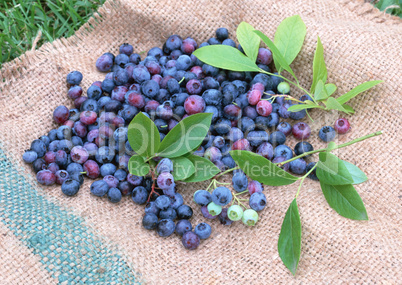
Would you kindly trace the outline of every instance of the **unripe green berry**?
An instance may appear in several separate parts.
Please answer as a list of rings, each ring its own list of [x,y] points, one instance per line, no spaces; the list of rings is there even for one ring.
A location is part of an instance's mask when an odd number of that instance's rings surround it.
[[[230,220],[235,221],[237,221],[241,219],[243,215],[243,209],[238,205],[233,205],[228,208],[227,214]]]
[[[207,208],[209,213],[213,216],[219,215],[222,211],[222,206],[218,205],[213,202],[212,202],[208,204]]]
[[[253,226],[257,223],[258,219],[258,214],[255,210],[251,209],[246,209],[243,214],[242,221],[245,225],[252,226]]]
[[[290,88],[289,83],[288,83],[284,81],[284,82],[279,83],[277,87],[277,91],[281,94],[285,94],[290,92]]]

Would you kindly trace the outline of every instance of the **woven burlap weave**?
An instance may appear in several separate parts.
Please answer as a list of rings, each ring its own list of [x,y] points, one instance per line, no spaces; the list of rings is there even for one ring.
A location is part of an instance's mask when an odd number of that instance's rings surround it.
[[[401,142],[402,30],[401,20],[382,13],[361,1],[322,0],[290,1],[199,1],[123,0],[119,2],[110,1],[98,10],[99,14],[70,38],[57,40],[4,65],[0,74],[0,147],[5,153],[0,159],[7,162],[0,172],[0,190],[23,194],[27,183],[32,183],[41,196],[78,217],[111,247],[115,247],[139,281],[154,284],[351,284],[359,283],[396,284],[402,281],[401,186]],[[133,44],[135,52],[145,51],[154,46],[161,46],[170,34],[193,37],[200,43],[213,36],[216,28],[223,26],[228,28],[233,39],[237,25],[244,20],[273,38],[276,27],[284,18],[299,13],[307,26],[307,35],[303,48],[292,66],[302,85],[308,88],[311,83],[313,57],[318,34],[323,42],[329,82],[337,84],[339,92],[345,92],[364,81],[381,79],[385,82],[351,101],[357,113],[349,118],[353,130],[338,139],[341,143],[378,130],[384,130],[383,135],[338,151],[340,157],[358,165],[369,176],[369,181],[356,187],[366,206],[370,221],[352,221],[341,217],[328,206],[317,182],[306,181],[297,200],[302,222],[302,254],[297,274],[294,278],[280,260],[277,250],[277,242],[283,217],[297,190],[297,185],[282,187],[264,187],[269,205],[261,214],[259,223],[251,229],[238,222],[228,227],[223,226],[216,220],[210,221],[213,228],[212,237],[202,242],[196,251],[186,251],[177,236],[159,238],[155,232],[146,231],[141,225],[143,206],[135,205],[128,197],[117,205],[89,194],[90,180],[86,181],[77,196],[70,198],[63,195],[59,186],[41,187],[34,181],[34,171],[22,162],[21,155],[32,141],[56,126],[51,119],[54,108],[62,104],[73,107],[66,95],[65,75],[72,70],[79,70],[85,75],[82,85],[85,91],[92,82],[105,77],[94,68],[98,56],[107,51],[117,53],[120,44],[126,42]],[[68,284],[59,277],[61,273],[72,274],[76,267],[73,256],[69,257],[73,266],[68,271],[45,265],[48,258],[25,246],[19,225],[14,231],[14,223],[32,223],[31,220],[10,221],[12,212],[20,209],[7,207],[5,197],[0,203],[0,218],[6,220],[0,227],[0,284]],[[312,112],[312,143],[317,149],[326,146],[316,138],[321,125],[333,124],[339,113]],[[193,225],[203,220],[198,209],[191,201],[193,191],[206,186],[201,183],[187,185],[179,184],[178,190],[195,209]],[[107,262],[98,273],[100,280],[88,282],[82,277],[71,283],[106,284],[101,275],[109,270]],[[25,180],[18,181],[10,174],[11,164]],[[61,234],[75,236],[73,229]],[[123,280],[115,284],[127,284],[133,281]],[[289,141],[291,148],[297,142]],[[300,95],[295,89],[293,94]]]

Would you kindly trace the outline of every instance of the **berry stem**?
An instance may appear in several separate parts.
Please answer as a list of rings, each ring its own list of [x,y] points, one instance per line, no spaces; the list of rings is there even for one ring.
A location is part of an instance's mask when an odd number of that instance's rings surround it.
[[[238,167],[237,165],[236,167],[229,169],[221,173],[216,175],[214,178],[214,180],[221,177],[226,174],[234,171],[235,170],[240,169],[239,165]]]
[[[306,177],[312,173],[317,166],[317,164],[315,164],[313,168],[312,166],[312,170],[311,168],[304,176],[299,179],[301,179],[300,184],[298,188],[297,192],[295,196],[295,198],[297,198],[299,194],[303,183]]]
[[[271,95],[271,98],[285,97],[292,101],[295,101],[300,103],[305,104],[304,102],[297,99],[289,95],[272,95],[268,93],[263,92],[265,93],[263,94],[270,95]],[[272,100],[270,99],[260,99],[263,100]]]
[[[374,133],[361,137],[348,142],[340,145],[338,145],[331,150],[333,150],[342,148],[353,144],[382,134],[382,131],[379,131]],[[315,150],[308,152],[306,152],[302,154],[285,161],[277,164],[279,166],[283,165],[287,163],[303,157],[309,155],[316,153],[327,151],[327,148],[323,148],[321,149]]]
[[[147,204],[149,202],[153,193],[157,194],[159,197],[159,192],[158,194],[155,190],[155,175],[153,171],[151,173],[153,182],[150,194],[149,195],[147,200]]]
[[[243,194],[248,193],[248,190],[247,190],[240,192],[233,195],[235,196]]]
[[[309,95],[314,101],[317,105],[317,103],[314,99],[313,96],[311,96],[310,92],[309,92],[299,85],[299,83],[294,83],[294,82],[279,74],[274,74],[266,71],[262,69],[259,70],[259,71],[268,75],[275,76],[281,78],[291,84],[295,86],[301,90],[305,93]]]

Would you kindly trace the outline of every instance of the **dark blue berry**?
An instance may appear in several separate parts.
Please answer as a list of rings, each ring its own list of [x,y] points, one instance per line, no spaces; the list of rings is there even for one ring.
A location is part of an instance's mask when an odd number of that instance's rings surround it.
[[[176,210],[171,207],[170,207],[165,210],[161,210],[159,213],[159,218],[164,219],[166,219],[175,220],[177,216]]]
[[[194,198],[193,198],[195,203],[201,206],[205,206],[209,204],[212,200],[211,193],[205,190],[197,190],[194,194]]]
[[[279,131],[274,131],[276,132],[272,132],[269,137],[269,141],[272,146],[283,145],[286,141],[286,137],[284,133]]]
[[[109,201],[113,203],[117,203],[121,201],[122,195],[121,191],[117,188],[113,188],[115,187],[111,188],[110,188],[107,194]]]
[[[80,183],[77,181],[72,179],[68,179],[64,181],[61,186],[62,193],[68,196],[72,196],[78,193],[78,192],[80,188]]]
[[[316,174],[316,169],[315,169],[307,176],[311,179],[317,181],[319,180]],[[316,162],[310,162],[306,167],[306,173],[308,172],[315,166]]]
[[[83,78],[83,76],[81,72],[77,71],[72,71],[69,73],[68,74],[66,79],[68,84],[73,85],[79,85],[81,82]]]
[[[205,223],[201,223],[197,225],[194,230],[195,234],[201,239],[208,239],[211,234],[211,226],[209,224]]]
[[[35,151],[31,150],[27,150],[29,151],[25,151],[22,157],[24,161],[24,162],[28,163],[32,163],[38,158],[38,154]]]
[[[302,141],[303,142],[298,142],[295,146],[294,151],[297,156],[302,154],[306,152],[309,152],[314,150],[313,146],[308,142]],[[307,155],[306,158],[312,155]]]
[[[94,196],[102,197],[108,193],[109,187],[107,183],[103,180],[100,180],[93,182],[90,187],[90,190],[91,194],[96,195]]]
[[[177,218],[180,219],[190,219],[192,217],[193,213],[193,212],[192,208],[187,205],[180,205],[176,210],[177,214]]]
[[[40,158],[44,156],[47,150],[46,148],[46,144],[41,140],[39,139],[35,139],[31,144],[31,150],[35,152],[36,152],[37,156],[38,157]]]
[[[142,224],[145,229],[151,230],[156,229],[158,222],[158,216],[153,213],[146,213],[143,218],[142,220]]]
[[[267,132],[263,131],[250,131],[247,135],[247,139],[250,143],[250,145],[254,147],[258,147],[260,145],[264,142],[268,142],[268,140],[270,137]]]
[[[246,190],[248,185],[248,179],[246,175],[241,171],[239,171],[234,173],[232,179],[233,189],[237,192],[241,192]]]
[[[293,157],[293,153],[291,149],[288,146],[284,145],[278,145],[274,150],[274,158],[280,156],[285,158],[285,160],[291,159]]]
[[[305,173],[307,164],[306,165],[306,161],[302,158],[297,158],[299,159],[294,160],[289,163],[289,167],[290,171],[294,173],[295,174],[300,174],[300,175]]]
[[[250,208],[256,211],[260,211],[264,209],[267,203],[266,197],[263,193],[259,192],[255,192],[250,196],[249,203]]]
[[[319,137],[322,141],[327,142],[333,141],[334,140],[336,136],[336,132],[334,128],[330,126],[325,126],[321,128],[319,132]]]
[[[138,186],[134,188],[132,192],[132,197],[133,201],[137,204],[144,204],[147,200],[148,196],[148,192],[146,190],[143,186]]]
[[[186,219],[182,219],[182,220],[177,221],[175,230],[177,234],[179,234],[181,237],[185,233],[192,230],[192,227],[191,222]]]

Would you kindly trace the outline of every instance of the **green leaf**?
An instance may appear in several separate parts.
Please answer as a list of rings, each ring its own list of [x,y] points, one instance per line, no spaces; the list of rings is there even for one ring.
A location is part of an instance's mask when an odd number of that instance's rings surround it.
[[[329,96],[330,96],[337,90],[337,86],[335,84],[329,83],[327,84],[325,84],[325,88],[326,92],[328,95]]]
[[[298,178],[290,174],[274,164],[270,161],[264,157],[255,153],[247,151],[240,151],[237,150],[233,151],[229,151],[232,157],[239,166],[251,179],[256,180],[266,185],[279,186],[291,184],[295,182]]]
[[[130,123],[128,127],[128,140],[132,148],[137,154],[149,157],[155,154],[159,147],[160,143],[160,135],[158,130],[156,126],[152,120],[140,112],[133,119]]]
[[[254,62],[256,62],[257,57],[259,48],[260,40],[260,38],[254,33],[253,32],[254,28],[249,24],[245,22],[241,22],[237,28],[236,32],[237,38],[246,55]]]
[[[171,159],[173,163],[173,171],[172,175],[173,175],[175,181],[185,180],[187,178],[194,174],[195,170],[195,168],[192,162],[188,158],[184,157],[177,157]]]
[[[193,175],[183,181],[186,182],[199,182],[211,179],[212,178],[221,171],[209,160],[203,157],[202,157],[195,155],[189,155],[185,157],[187,158],[193,163],[195,171]]]
[[[203,140],[207,134],[209,130],[211,122],[212,117],[212,113],[199,113],[190,116],[181,121],[170,131],[168,133],[161,143],[158,152],[158,156],[167,157],[169,158],[181,156],[191,151],[199,145]]]
[[[314,93],[314,96],[315,100],[320,101],[327,99],[330,96],[327,93],[324,83],[322,80],[319,80],[316,85]]]
[[[321,188],[326,199],[331,208],[332,208],[339,214],[344,217],[355,220],[368,220],[368,216],[363,202],[361,198],[355,189],[353,185],[329,185],[324,183],[320,181]]]
[[[289,72],[295,79],[298,83],[298,81],[293,71],[285,59],[272,41],[264,34],[260,31],[256,30],[254,32],[259,36],[268,47],[271,51],[273,55],[275,65],[278,71],[281,68]]]
[[[288,109],[288,111],[292,112],[296,112],[302,110],[316,108],[320,107],[319,106],[306,104],[297,104],[295,105],[291,105]]]
[[[325,85],[325,83],[327,79],[327,69],[325,64],[323,50],[323,46],[319,37],[317,37],[317,45],[314,57],[313,64],[313,80],[311,88],[311,93],[314,93],[317,83],[321,80]]]
[[[128,165],[128,169],[131,174],[138,176],[144,176],[149,173],[150,169],[150,168],[149,164],[145,163],[145,157],[138,155],[133,155],[129,160]]]
[[[295,15],[285,19],[281,22],[277,28],[274,39],[274,43],[277,48],[282,55],[286,62],[290,65],[296,57],[300,51],[302,47],[306,33],[306,27],[303,21],[299,15]],[[280,71],[280,67],[278,70],[278,66],[276,66],[279,73]]]
[[[348,169],[345,165],[341,159],[330,153],[326,152],[321,152],[319,155],[319,161],[317,167],[316,173],[319,180],[326,184],[333,185],[340,185],[353,184],[353,179]]]
[[[295,275],[298,265],[300,257],[301,251],[301,222],[296,200],[296,197],[290,205],[285,215],[282,225],[281,230],[278,241],[278,249],[279,255],[281,259],[287,268]]]
[[[353,180],[353,183],[351,184],[359,184],[364,182],[368,180],[367,176],[365,174],[360,168],[353,164],[347,161],[342,160],[343,163],[349,172]]]
[[[237,49],[233,47],[224,45],[209,45],[196,50],[193,53],[197,58],[203,62],[212,66],[228,70],[237,71],[259,71],[258,67],[254,61],[246,56],[241,52]]]
[[[335,99],[336,98],[330,97],[324,102],[326,106],[327,111],[328,110],[336,110],[341,111],[347,113],[349,112]]]
[[[346,110],[348,114],[353,114],[355,113],[354,109],[350,106],[346,104],[343,104],[342,107]]]
[[[338,103],[343,104],[347,102],[358,95],[359,94],[373,87],[378,84],[384,82],[381,80],[373,80],[375,81],[370,81],[362,83],[345,94],[337,98]]]

